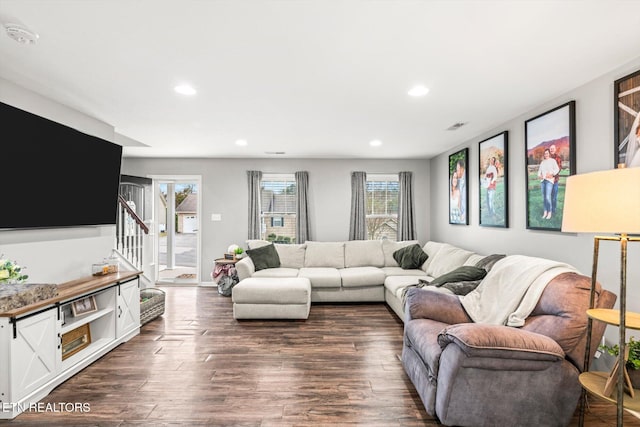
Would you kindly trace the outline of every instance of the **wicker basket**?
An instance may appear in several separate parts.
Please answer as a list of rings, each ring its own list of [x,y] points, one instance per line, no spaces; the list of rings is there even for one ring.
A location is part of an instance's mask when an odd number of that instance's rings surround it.
[[[140,322],[141,326],[163,314],[165,310],[165,292],[159,289],[153,288],[149,288],[141,290],[140,295],[141,306],[140,309]]]

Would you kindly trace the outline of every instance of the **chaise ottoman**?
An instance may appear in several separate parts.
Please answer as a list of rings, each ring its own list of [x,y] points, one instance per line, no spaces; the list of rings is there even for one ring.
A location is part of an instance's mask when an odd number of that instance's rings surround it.
[[[307,319],[309,314],[311,301],[311,285],[309,279],[305,278],[245,278],[232,288],[233,314],[235,319]]]

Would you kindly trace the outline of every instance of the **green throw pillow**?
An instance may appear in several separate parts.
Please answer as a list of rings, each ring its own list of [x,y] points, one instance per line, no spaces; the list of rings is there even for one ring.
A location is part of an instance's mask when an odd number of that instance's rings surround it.
[[[428,255],[423,251],[419,244],[414,244],[402,248],[397,250],[393,254],[393,258],[399,265],[403,269],[417,269],[421,267],[427,259]]]
[[[454,270],[445,274],[440,276],[429,283],[431,285],[437,286],[441,286],[446,283],[453,282],[474,281],[483,279],[486,275],[487,271],[483,268],[472,266],[461,266]]]
[[[251,259],[255,267],[255,271],[257,271],[269,268],[275,268],[280,267],[280,261],[279,256],[275,247],[272,243],[271,244],[254,249],[247,249],[246,252]]]

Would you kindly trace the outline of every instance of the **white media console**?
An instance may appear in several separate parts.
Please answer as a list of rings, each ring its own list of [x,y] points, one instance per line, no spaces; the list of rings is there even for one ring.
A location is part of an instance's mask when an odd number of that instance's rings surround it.
[[[57,386],[120,344],[140,333],[140,271],[123,271],[102,276],[91,276],[58,285],[58,296],[0,313],[0,419],[11,419],[46,396]]]

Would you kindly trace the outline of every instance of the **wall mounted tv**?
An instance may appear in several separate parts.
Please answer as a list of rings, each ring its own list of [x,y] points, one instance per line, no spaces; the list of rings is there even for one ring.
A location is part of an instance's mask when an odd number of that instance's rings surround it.
[[[118,192],[122,153],[121,146],[0,102],[0,180],[3,196],[0,205],[0,229],[20,229],[110,225],[116,223]]]

